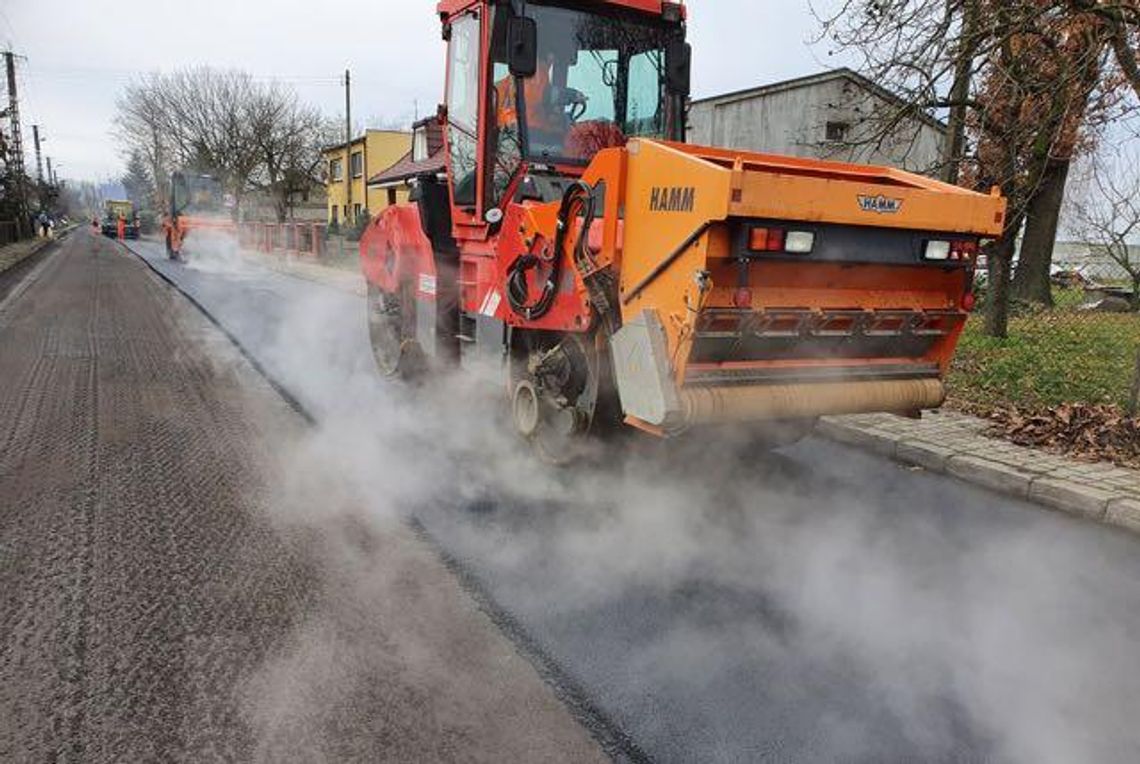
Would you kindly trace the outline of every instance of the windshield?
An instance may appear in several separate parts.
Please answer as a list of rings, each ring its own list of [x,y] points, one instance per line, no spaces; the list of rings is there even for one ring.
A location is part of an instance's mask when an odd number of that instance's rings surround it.
[[[623,16],[537,5],[528,3],[525,14],[535,19],[538,29],[538,72],[523,82],[521,95],[501,56],[495,56],[494,79],[500,154],[520,153],[537,161],[588,162],[600,149],[621,146],[632,136],[667,138],[664,99],[664,51],[668,34],[666,25]],[[507,14],[500,13],[495,37],[504,28]],[[515,140],[517,147],[506,145]]]
[[[173,180],[173,190],[172,199],[175,209],[180,214],[195,213],[218,213],[224,210],[224,199],[222,187],[219,181],[212,177],[176,173]]]

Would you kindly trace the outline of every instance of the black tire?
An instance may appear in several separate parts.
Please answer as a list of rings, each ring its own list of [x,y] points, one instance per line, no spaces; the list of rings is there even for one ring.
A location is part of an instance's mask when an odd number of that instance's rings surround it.
[[[586,460],[596,453],[607,430],[605,418],[610,415],[608,403],[608,367],[595,335],[566,335],[556,338],[534,334],[529,345],[524,340],[512,355],[510,363],[510,409],[515,431],[530,444],[539,459],[553,466],[566,466]],[[561,347],[570,372],[559,384],[549,378],[540,380],[531,373],[531,361],[535,355],[543,355],[557,347]]]
[[[419,377],[425,365],[422,351],[414,338],[415,317],[414,306],[407,304],[411,296],[406,289],[400,294],[390,293],[369,286],[367,304],[370,343],[375,364],[382,377],[409,380]]]

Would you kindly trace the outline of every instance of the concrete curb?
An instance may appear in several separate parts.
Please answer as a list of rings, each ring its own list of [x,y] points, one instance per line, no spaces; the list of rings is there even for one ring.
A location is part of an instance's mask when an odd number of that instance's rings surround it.
[[[1140,495],[1110,482],[1095,485],[1055,474],[1048,467],[1029,462],[1017,466],[985,457],[986,450],[978,448],[959,448],[930,442],[903,434],[904,427],[892,432],[874,427],[847,422],[840,418],[830,418],[820,422],[817,433],[825,438],[864,449],[906,465],[919,467],[936,474],[947,475],[1002,495],[1025,500],[1047,509],[1054,510],[1128,531],[1140,536]],[[1099,466],[1082,465],[1092,470],[1100,469],[1106,474],[1114,471],[1111,465]],[[980,440],[999,443],[979,435]]]

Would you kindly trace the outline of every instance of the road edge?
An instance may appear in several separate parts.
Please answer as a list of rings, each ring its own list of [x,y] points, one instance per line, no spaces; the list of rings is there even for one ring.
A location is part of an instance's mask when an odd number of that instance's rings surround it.
[[[476,576],[458,559],[446,551],[441,543],[414,516],[404,520],[405,525],[418,537],[422,539],[456,580],[461,589],[471,598],[475,606],[508,641],[517,653],[529,664],[543,683],[611,760],[636,764],[652,760],[590,697],[518,623],[513,614],[499,604]],[[200,302],[141,254],[124,242],[117,242],[131,255],[136,258],[167,287],[181,295],[218,329],[256,371],[310,427],[319,427],[318,419],[306,407],[269,373],[236,337]]]
[[[31,266],[29,270],[18,277],[16,282],[0,300],[0,324],[4,315],[12,304],[33,284],[38,280],[49,261],[49,256],[53,249],[58,252],[58,246],[66,240],[71,231],[67,230],[55,237],[39,239],[31,249],[22,257],[0,272],[0,278],[11,275],[15,271],[26,266],[34,259],[42,256],[42,260]]]
[[[816,434],[829,440],[871,452],[908,467],[916,467],[970,484],[1005,497],[1020,499],[1043,509],[1062,512],[1078,519],[1089,521],[1140,536],[1140,499],[1127,493],[1087,485],[1035,470],[1018,467],[986,459],[983,454],[946,447],[834,418],[820,420]]]

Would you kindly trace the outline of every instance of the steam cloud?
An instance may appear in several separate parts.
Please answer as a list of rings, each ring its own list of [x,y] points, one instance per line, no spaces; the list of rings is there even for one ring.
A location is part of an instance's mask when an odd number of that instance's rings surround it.
[[[330,290],[306,289],[258,354],[318,416],[320,424],[297,443],[280,444],[288,477],[274,503],[282,525],[320,529],[340,540],[323,548],[353,607],[365,608],[405,574],[372,560],[345,525],[398,536],[407,517],[422,514],[445,543],[501,572],[512,609],[556,609],[567,621],[632,600],[676,602],[677,615],[636,651],[629,676],[696,697],[754,665],[787,679],[785,709],[825,700],[815,712],[823,757],[861,761],[881,754],[877,734],[816,681],[849,685],[895,723],[897,738],[931,758],[957,760],[981,749],[988,759],[1021,763],[1140,761],[1140,685],[1130,657],[1140,639],[1140,600],[1133,540],[1034,510],[1008,511],[979,491],[967,505],[950,506],[942,484],[835,446],[806,444],[789,457],[756,458],[732,441],[709,439],[666,448],[639,442],[607,450],[598,461],[569,470],[542,467],[507,429],[497,390],[482,390],[469,378],[441,379],[416,390],[381,383],[368,359],[363,304]],[[284,739],[328,726],[365,691],[353,678],[400,671],[407,660],[430,675],[433,654],[414,644],[345,647],[344,618],[318,612],[261,672],[249,697],[255,726],[266,736],[265,755]],[[445,688],[456,666],[439,665],[434,686]],[[715,754],[728,761],[742,755],[725,738]],[[313,744],[305,752],[332,759],[346,752]],[[707,721],[713,739],[726,723],[712,715]]]

